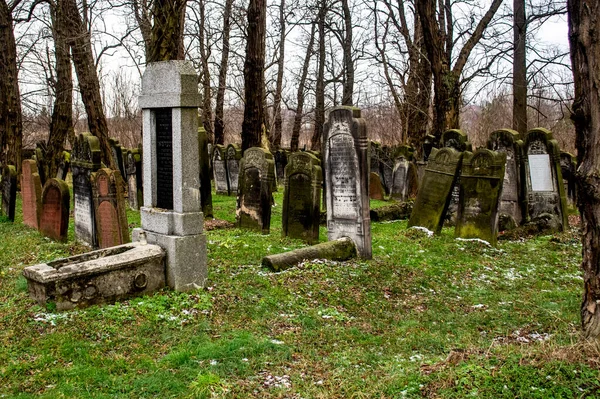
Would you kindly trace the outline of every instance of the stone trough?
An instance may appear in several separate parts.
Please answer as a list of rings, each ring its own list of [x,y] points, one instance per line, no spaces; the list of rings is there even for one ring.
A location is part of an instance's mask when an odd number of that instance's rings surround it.
[[[130,243],[36,265],[25,268],[23,274],[27,280],[30,296],[36,300],[41,307],[54,301],[57,310],[66,310],[103,303],[109,303],[129,297],[143,295],[157,290],[165,286],[165,251],[159,246],[140,243]]]

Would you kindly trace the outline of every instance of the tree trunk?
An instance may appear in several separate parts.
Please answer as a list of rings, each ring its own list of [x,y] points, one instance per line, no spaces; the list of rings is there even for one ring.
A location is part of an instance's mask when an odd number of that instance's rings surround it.
[[[579,164],[577,173],[578,193],[577,201],[582,221],[582,266],[584,282],[584,290],[581,308],[582,327],[585,338],[597,340],[600,336],[600,254],[600,147],[597,143],[600,139],[600,3],[595,0],[568,0],[569,29],[571,58],[575,88],[575,97],[572,118],[575,124],[577,153]]]
[[[299,143],[299,137],[302,124],[304,103],[305,99],[305,87],[309,69],[311,56],[312,56],[315,36],[316,29],[316,25],[313,21],[311,28],[310,36],[302,69],[301,77],[298,88],[297,97],[297,104],[294,121],[290,146],[292,152],[298,151]]]
[[[246,57],[244,65],[245,97],[244,119],[242,125],[242,152],[248,148],[261,146],[261,139],[262,133],[265,128],[264,119],[264,95],[265,91],[264,76],[266,28],[266,0],[250,0],[247,13],[248,23],[248,36],[246,46]]]
[[[205,39],[205,5],[204,0],[199,0],[200,15],[199,38],[198,36],[202,70],[201,77],[201,82],[203,89],[202,116],[202,121],[209,141],[213,142],[214,133],[212,127],[212,105],[211,101],[212,97],[210,79],[210,71],[208,61],[207,43]]]
[[[348,3],[348,0],[342,0],[342,6],[344,19],[345,35],[343,45],[343,60],[345,73],[344,80],[342,100],[342,105],[353,106],[353,94],[355,74],[354,62],[352,58],[352,48],[353,34],[352,17]]]
[[[149,0],[132,0],[132,6],[134,13],[135,18],[138,24],[142,37],[144,43],[144,47],[146,58],[150,53],[151,46],[152,40],[152,31],[151,12],[150,7]]]
[[[525,0],[513,0],[514,10],[514,24],[513,29],[514,35],[513,84],[513,129],[519,133],[523,140],[527,132],[527,103],[526,52],[526,30],[527,26],[526,19]]]
[[[169,60],[184,60],[184,49],[183,40],[185,11],[187,0],[158,0],[153,2],[153,12],[152,39],[149,47],[149,51],[146,55],[147,62],[155,62]]]
[[[224,144],[224,123],[223,119],[224,111],[224,97],[226,86],[226,81],[229,53],[230,20],[230,18],[233,0],[226,0],[223,17],[223,42],[221,56],[221,61],[219,69],[219,75],[217,92],[215,113],[214,132],[214,144]]]
[[[283,120],[282,119],[281,106],[283,79],[284,70],[285,40],[286,35],[285,32],[286,28],[285,13],[285,0],[281,0],[279,10],[280,27],[279,48],[278,69],[275,94],[274,95],[274,124],[272,136],[273,139],[272,144],[275,149],[279,149],[281,146]]]
[[[13,29],[13,24],[12,13],[5,0],[0,0],[0,75],[2,78],[0,80],[0,167],[9,164],[14,165],[19,173],[21,166],[22,134],[22,115],[18,79],[18,72],[16,59],[16,44]]]
[[[104,163],[114,170],[118,170],[118,165],[115,164],[108,139],[109,137],[107,123],[102,104],[99,82],[91,46],[91,42],[90,33],[84,25],[75,0],[59,0],[59,4],[66,19],[68,30],[70,34],[67,40],[71,48],[72,57],[79,84],[81,94],[87,116],[90,133],[99,139],[102,155],[102,159]]]
[[[73,128],[72,105],[73,107],[73,91],[72,70],[70,58],[69,46],[67,40],[67,34],[68,34],[64,10],[51,3],[52,30],[55,48],[56,78],[54,85],[55,98],[53,111],[50,124],[50,132],[47,144],[46,159],[48,163],[48,177],[52,177],[56,175],[62,156],[63,147],[66,139]]]
[[[325,20],[327,12],[326,0],[321,0],[319,10],[317,21],[317,25],[319,33],[318,52],[318,68],[315,92],[315,122],[313,135],[311,139],[311,150],[316,151],[320,151],[323,131],[323,127],[325,120],[325,83],[324,79],[326,56],[325,33]]]

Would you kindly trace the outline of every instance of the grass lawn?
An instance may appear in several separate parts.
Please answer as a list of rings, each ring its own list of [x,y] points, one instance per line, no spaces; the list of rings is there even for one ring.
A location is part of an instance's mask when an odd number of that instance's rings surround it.
[[[33,264],[83,252],[86,248],[73,243],[72,219],[68,244],[54,243],[22,224],[19,202],[15,224],[0,220],[0,397],[93,398],[208,398],[215,397],[238,398],[565,398],[600,397],[599,353],[595,346],[580,343],[578,317],[582,283],[580,270],[581,246],[577,231],[514,242],[500,241],[496,249],[480,243],[455,240],[449,227],[432,239],[416,229],[407,229],[405,221],[372,224],[374,260],[337,263],[319,260],[276,274],[260,267],[262,256],[303,246],[300,241],[281,238],[282,187],[274,206],[270,236],[233,228],[207,231],[209,280],[204,290],[182,294],[165,289],[152,295],[111,305],[61,313],[37,306],[29,297],[21,269]],[[212,195],[216,218],[235,221],[235,197]],[[139,225],[139,213],[129,211],[130,228]],[[326,239],[325,227],[321,227],[321,242]],[[386,204],[375,200],[373,206]]]

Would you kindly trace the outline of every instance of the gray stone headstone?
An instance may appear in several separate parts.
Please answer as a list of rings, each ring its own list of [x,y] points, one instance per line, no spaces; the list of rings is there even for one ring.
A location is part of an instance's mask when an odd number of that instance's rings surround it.
[[[540,217],[550,216],[556,219],[562,230],[568,226],[566,203],[566,197],[560,165],[560,154],[558,144],[552,137],[552,132],[542,128],[537,128],[529,131],[526,137],[525,146],[525,152],[526,156],[524,160],[526,188],[526,209],[528,221],[533,221]]]
[[[99,169],[101,165],[101,152],[98,138],[88,133],[84,133],[77,136],[76,137],[72,152],[72,165],[74,205],[74,225],[75,239],[94,248],[98,246],[95,221],[91,180],[91,174]]]
[[[499,215],[501,220],[505,219],[507,220],[502,227],[518,226],[522,223],[523,217],[523,200],[524,200],[522,157],[523,159],[523,143],[519,138],[519,133],[513,130],[507,129],[500,129],[492,133],[487,143],[487,148],[491,150],[506,154],[506,162],[505,171]]]
[[[444,218],[451,200],[451,194],[459,172],[462,159],[462,154],[451,148],[443,148],[439,150],[434,148],[430,154],[427,167],[424,174],[408,225],[410,227],[417,226],[424,227],[436,233],[440,233],[444,222]]]
[[[240,161],[242,157],[242,152],[240,146],[236,144],[228,144],[226,151],[227,176],[229,187],[231,194],[237,195],[240,166]]]
[[[71,156],[69,152],[65,151],[63,151],[61,155],[61,158],[57,169],[56,178],[62,180],[66,180],[67,174],[70,167],[70,160]]]
[[[333,108],[329,114],[329,118],[324,127],[324,159],[323,164],[325,168],[328,240],[333,240],[343,237],[349,237],[355,242],[359,256],[369,260],[372,256],[372,249],[368,191],[369,187],[369,166],[366,122],[361,116],[361,111],[357,108],[344,106]]]
[[[560,159],[561,171],[563,179],[563,183],[568,201],[571,206],[576,205],[577,198],[576,193],[576,167],[577,169],[575,158],[573,155],[567,152],[560,152]]]
[[[286,151],[282,149],[275,151],[274,156],[275,166],[277,181],[279,183],[284,181],[284,176],[285,168],[287,164],[288,160],[288,156]]]
[[[264,234],[268,234],[270,230],[272,195],[272,187],[275,179],[274,160],[272,154],[264,149],[259,147],[253,147],[246,150],[240,164],[240,173],[237,200],[236,218],[238,227],[261,231]]]
[[[167,251],[166,280],[168,285],[178,291],[187,291],[203,287],[207,278],[206,257],[206,238],[203,232],[203,215],[201,211],[198,129],[198,107],[200,103],[197,82],[197,75],[192,64],[181,59],[147,64],[142,80],[142,90],[139,102],[143,118],[143,185],[144,205],[141,209],[141,228],[134,231],[134,240],[138,242],[145,233],[148,243],[158,245]]]
[[[498,212],[505,171],[506,157],[505,153],[494,152],[487,149],[480,149],[473,153],[466,151],[463,156],[461,172],[460,189],[460,195],[455,235],[462,238],[478,238],[495,245],[497,240]]]
[[[303,152],[297,152],[289,155],[285,169],[284,182],[284,194],[282,214],[282,236],[301,239],[310,244],[314,244],[319,242],[320,205],[321,199],[322,173],[319,160],[316,156]]]
[[[441,146],[443,147],[452,148],[459,152],[469,151],[473,150],[466,134],[457,129],[451,129],[444,132],[441,139]],[[452,190],[451,202],[450,203],[446,214],[446,218],[451,225],[455,224],[457,214],[459,197],[460,175],[460,169],[457,175],[457,179]]]
[[[127,152],[125,169],[127,174],[128,200],[130,208],[138,211],[143,201],[142,178],[142,157],[138,149],[133,149]]]
[[[215,145],[213,149],[213,155],[212,159],[213,171],[215,185],[215,189],[217,194],[230,195],[229,180],[227,170],[227,166],[225,156],[225,147],[221,145]]]
[[[401,201],[406,201],[409,199],[416,197],[418,189],[418,177],[417,168],[415,164],[407,159],[404,155],[400,155],[396,160],[393,172],[393,178],[391,194],[391,198]]]

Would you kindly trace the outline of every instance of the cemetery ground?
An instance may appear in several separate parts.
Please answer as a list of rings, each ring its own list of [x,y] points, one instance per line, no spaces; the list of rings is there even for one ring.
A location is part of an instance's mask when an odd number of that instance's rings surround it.
[[[406,228],[407,221],[372,223],[373,260],[344,262],[312,261],[278,274],[260,267],[262,256],[303,246],[300,241],[281,238],[282,190],[276,193],[270,236],[233,228],[208,230],[209,279],[205,289],[190,293],[179,293],[165,289],[152,295],[114,304],[61,313],[37,306],[27,293],[26,281],[21,275],[23,267],[87,251],[85,247],[73,243],[73,224],[71,219],[68,243],[55,243],[22,224],[19,200],[16,223],[0,222],[0,397],[113,397],[354,398],[430,397],[435,398],[567,398],[600,396],[600,353],[594,345],[581,342],[579,334],[579,310],[582,282],[580,269],[581,245],[576,228],[561,234],[499,242],[496,249],[479,242],[455,241],[452,228],[444,228],[440,236],[429,237],[421,231]],[[215,217],[234,222],[235,198],[213,194]],[[139,225],[139,214],[129,210],[130,229]],[[320,228],[321,242],[327,238],[324,226]],[[373,201],[371,206],[382,206],[385,202]]]

